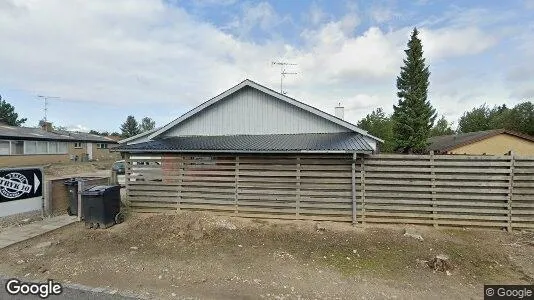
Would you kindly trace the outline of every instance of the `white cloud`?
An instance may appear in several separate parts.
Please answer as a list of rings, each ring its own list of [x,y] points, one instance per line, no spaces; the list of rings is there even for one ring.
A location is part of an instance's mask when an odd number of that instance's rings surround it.
[[[67,131],[82,132],[89,132],[90,130],[90,129],[83,125],[79,125],[79,124],[77,125],[72,125],[66,126],[67,130]]]
[[[300,73],[285,80],[289,95],[329,112],[341,101],[347,108],[347,119],[354,122],[373,109],[380,106],[389,112],[395,101],[395,83],[411,28],[402,28],[386,31],[377,27],[362,28],[357,7],[351,7],[343,17],[324,24],[321,12],[316,12],[316,27],[302,31],[303,46],[295,42],[287,43],[278,38],[268,39],[258,44],[245,38],[254,28],[269,31],[288,19],[278,14],[271,5],[265,2],[245,6],[243,15],[235,20],[234,34],[227,33],[214,25],[198,20],[179,7],[159,0],[90,0],[46,0],[5,0],[0,3],[0,35],[2,39],[0,50],[0,85],[59,96],[65,101],[76,99],[99,105],[108,104],[123,105],[127,109],[139,103],[154,103],[154,111],[145,114],[161,116],[164,112],[174,110],[187,110],[243,80],[249,78],[277,90],[279,82],[279,70],[271,66],[270,61],[279,59],[299,63],[293,71]],[[495,45],[499,40],[473,25],[421,29],[425,54],[434,60],[480,53]],[[436,98],[445,99],[439,105],[440,110],[456,113],[457,103],[450,104],[452,100],[466,97],[466,91],[450,96],[453,91],[467,90],[466,80],[440,88],[442,83],[433,81],[430,86]],[[444,78],[443,70],[432,68],[433,76]]]
[[[191,0],[198,6],[226,6],[235,4],[238,1],[236,0]]]
[[[394,75],[398,70],[401,60],[401,45],[397,43],[396,33],[388,34],[383,32],[378,28],[373,27],[369,29],[360,36],[354,37],[348,36],[340,23],[329,23],[316,34],[313,40],[313,49],[308,53],[300,57],[301,64],[306,72],[315,74],[315,79],[316,83],[325,82],[337,82],[346,79],[364,81],[372,81],[378,79],[385,79]],[[318,69],[321,73],[315,73]]]
[[[310,7],[309,11],[306,15],[307,20],[313,25],[315,26],[320,24],[321,23],[327,18],[327,14],[314,2]]]
[[[488,49],[496,44],[498,40],[495,36],[481,31],[481,30],[475,27],[467,27],[465,28],[445,28],[434,30],[422,29],[420,35],[425,53],[430,59],[441,59],[451,57],[478,54]]]
[[[371,17],[375,22],[380,23],[384,23],[389,21],[396,17],[396,15],[392,7],[390,6],[378,6],[380,7],[375,7],[371,9],[370,14]]]
[[[241,15],[237,16],[228,24],[223,28],[227,29],[241,37],[246,37],[256,28],[266,31],[273,32],[274,28],[289,20],[289,18],[280,16],[268,2],[251,3],[245,2],[242,6],[242,11]],[[274,36],[276,34],[270,34]]]

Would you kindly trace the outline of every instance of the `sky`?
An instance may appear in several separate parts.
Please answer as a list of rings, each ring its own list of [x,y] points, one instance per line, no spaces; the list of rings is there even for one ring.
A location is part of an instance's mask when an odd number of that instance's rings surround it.
[[[158,126],[163,126],[194,107],[248,78],[275,90],[280,90],[280,67],[272,65],[273,60],[294,63],[285,70],[296,74],[284,78],[284,91],[291,97],[332,114],[339,103],[345,107],[345,120],[354,123],[380,106],[389,114],[397,101],[395,82],[400,70],[407,42],[413,27],[419,28],[425,57],[431,71],[429,99],[440,115],[455,123],[464,111],[485,103],[491,106],[505,103],[510,106],[534,99],[534,0],[442,0],[382,0],[376,1],[324,0],[307,1],[301,0],[255,1],[219,0],[0,0],[0,95],[15,107],[20,116],[28,118],[25,126],[36,126],[44,116],[44,100],[37,95],[60,97],[49,100],[47,117],[54,125],[76,130],[118,131],[129,114],[139,119],[148,116],[155,120]]]

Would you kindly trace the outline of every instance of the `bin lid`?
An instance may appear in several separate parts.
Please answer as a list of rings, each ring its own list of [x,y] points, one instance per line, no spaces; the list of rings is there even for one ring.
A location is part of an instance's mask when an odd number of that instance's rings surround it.
[[[117,186],[109,185],[97,185],[83,191],[82,194],[82,195],[86,195],[90,196],[95,195],[100,195],[104,194],[105,191],[112,188],[114,188]]]
[[[77,185],[78,183],[78,179],[76,178],[70,178],[64,181],[65,186],[66,185]]]

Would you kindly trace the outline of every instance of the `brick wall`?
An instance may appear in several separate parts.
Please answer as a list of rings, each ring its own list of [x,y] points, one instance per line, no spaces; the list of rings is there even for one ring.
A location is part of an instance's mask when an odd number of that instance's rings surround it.
[[[69,155],[65,154],[44,154],[40,155],[18,155],[0,156],[0,167],[6,167],[29,166],[39,166],[56,163],[63,163],[69,161]]]
[[[93,160],[109,160],[116,159],[116,160],[120,159],[120,153],[114,152],[110,152],[109,149],[101,149],[97,148],[97,143],[92,143]],[[81,143],[81,148],[74,148],[74,143],[69,143],[68,151],[70,155],[78,155],[79,159],[87,154],[87,143],[83,142],[85,143]],[[109,148],[115,144],[108,144]]]

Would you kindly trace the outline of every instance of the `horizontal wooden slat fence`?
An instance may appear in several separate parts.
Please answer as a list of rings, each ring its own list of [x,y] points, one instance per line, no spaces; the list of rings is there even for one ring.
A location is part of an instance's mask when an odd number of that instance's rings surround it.
[[[346,221],[357,223],[402,223],[438,225],[481,226],[511,228],[534,228],[534,158],[509,155],[499,156],[411,155],[384,155],[357,156],[349,154],[251,155],[183,155],[168,154],[157,157],[137,157],[127,158],[127,189],[130,205],[135,211],[146,212],[181,210],[203,210],[249,217]]]

